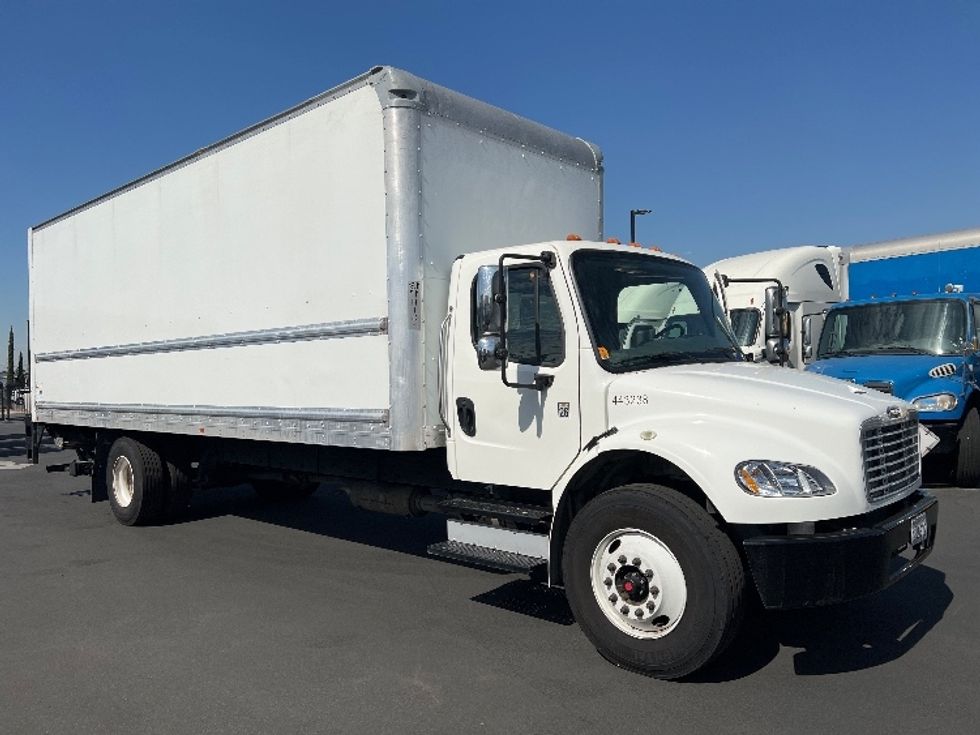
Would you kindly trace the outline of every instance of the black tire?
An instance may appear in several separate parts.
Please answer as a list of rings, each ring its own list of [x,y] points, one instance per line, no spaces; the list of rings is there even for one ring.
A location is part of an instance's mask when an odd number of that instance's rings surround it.
[[[957,437],[957,447],[955,473],[954,478],[957,486],[969,488],[980,488],[980,410],[974,406],[968,411]]]
[[[670,488],[653,484],[632,484],[601,494],[586,505],[574,518],[565,541],[563,556],[563,575],[568,601],[577,622],[602,656],[618,666],[663,679],[680,679],[702,668],[722,652],[737,632],[745,603],[745,578],[743,565],[733,544],[706,511],[693,501]],[[603,539],[620,529],[637,529],[655,538],[672,553],[683,574],[687,602],[674,627],[660,637],[640,637],[628,634],[614,625],[603,610],[592,585],[593,557]]]
[[[189,470],[180,464],[168,459],[166,463],[167,481],[167,492],[162,513],[163,520],[168,522],[178,519],[186,510],[190,503],[193,488]]]
[[[313,482],[307,482],[297,483],[273,480],[252,480],[251,484],[258,498],[264,502],[286,502],[304,500],[313,495],[319,487],[319,483]]]
[[[113,443],[108,453],[105,472],[109,500],[112,511],[117,520],[125,525],[149,525],[159,522],[163,512],[169,485],[163,460],[159,454],[146,445],[129,437],[121,437]],[[117,483],[114,479],[117,473],[121,481]]]

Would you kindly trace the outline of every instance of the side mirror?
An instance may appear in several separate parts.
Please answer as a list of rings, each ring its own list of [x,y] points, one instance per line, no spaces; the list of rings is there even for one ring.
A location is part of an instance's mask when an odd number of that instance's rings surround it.
[[[791,316],[786,307],[786,293],[782,287],[778,285],[766,288],[764,311],[766,340],[765,357],[770,362],[784,364],[788,354],[788,344],[791,334]]]
[[[809,361],[812,357],[813,353],[812,338],[812,316],[805,316],[802,321],[802,340],[804,361]]]
[[[501,362],[498,356],[498,350],[502,328],[502,314],[499,302],[496,297],[500,290],[499,268],[495,266],[482,266],[478,269],[475,286],[474,307],[475,334],[477,338],[478,366],[483,370],[500,370]]]
[[[782,288],[774,285],[765,289],[765,325],[767,338],[788,338],[789,334],[785,293]]]

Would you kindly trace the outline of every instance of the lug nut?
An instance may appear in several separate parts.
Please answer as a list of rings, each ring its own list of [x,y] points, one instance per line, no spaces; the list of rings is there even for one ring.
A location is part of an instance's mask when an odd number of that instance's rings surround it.
[[[647,609],[651,611],[655,610],[656,604],[651,601],[646,604]]]
[[[604,581],[604,585],[608,587],[611,587],[612,583],[612,579],[607,577]]]
[[[654,585],[650,587],[649,594],[654,597],[658,595],[660,591],[660,589],[656,586]]]
[[[653,573],[654,574],[652,569],[647,569],[644,573],[644,574],[648,579],[653,577]]]
[[[629,613],[629,608],[627,605],[623,605],[620,609],[620,612],[625,615]]]
[[[632,561],[633,565],[638,567],[641,565],[641,561],[639,557],[635,557]]]
[[[618,596],[614,593],[613,593],[608,598],[611,603],[616,603],[618,600]]]
[[[607,565],[607,570],[610,572],[615,572],[616,568],[615,564],[609,563],[611,564]]]
[[[624,555],[620,555],[618,558],[618,562],[621,564],[626,564],[628,558]]]
[[[643,610],[639,608],[636,608],[634,613],[637,618],[643,618],[644,614]]]

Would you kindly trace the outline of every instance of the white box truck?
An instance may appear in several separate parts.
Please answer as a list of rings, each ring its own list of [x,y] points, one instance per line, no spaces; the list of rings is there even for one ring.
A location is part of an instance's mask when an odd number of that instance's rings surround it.
[[[575,617],[602,655],[621,666],[669,679],[687,675],[713,660],[731,639],[750,594],[774,608],[828,604],[875,592],[905,575],[928,555],[936,536],[937,504],[920,488],[918,422],[908,404],[860,386],[744,361],[702,270],[669,254],[601,242],[602,167],[596,147],[388,67],[376,70],[30,230],[32,445],[46,432],[78,452],[75,472],[91,471],[93,499],[105,498],[122,524],[160,523],[186,504],[189,486],[249,481],[265,494],[302,495],[324,480],[339,484],[358,507],[407,515],[445,513],[449,538],[429,550],[448,559],[530,573],[564,589]]]

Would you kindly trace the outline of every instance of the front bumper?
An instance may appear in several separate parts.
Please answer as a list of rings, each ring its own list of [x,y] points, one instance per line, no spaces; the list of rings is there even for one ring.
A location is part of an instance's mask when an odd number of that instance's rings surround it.
[[[939,442],[926,456],[934,456],[954,454],[957,438],[960,427],[960,421],[934,421],[922,420],[920,417],[920,422],[939,437]]]
[[[930,552],[935,541],[938,515],[938,500],[933,496],[921,490],[901,502],[867,515],[841,520],[842,529],[808,535],[757,536],[743,541],[751,573],[764,606],[771,609],[788,609],[833,604],[861,597],[884,589],[900,579],[921,563]],[[926,540],[916,547],[910,547],[910,528],[912,519],[920,513],[926,513],[928,529]]]

